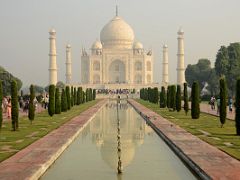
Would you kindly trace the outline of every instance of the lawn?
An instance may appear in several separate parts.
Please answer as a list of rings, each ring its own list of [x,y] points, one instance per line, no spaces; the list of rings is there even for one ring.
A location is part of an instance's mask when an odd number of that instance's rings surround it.
[[[200,114],[200,118],[196,120],[191,119],[191,114],[190,110],[186,116],[184,110],[179,111],[181,112],[174,111],[174,112],[170,111],[166,108],[162,108],[160,109],[158,104],[153,104],[143,100],[135,100],[138,102],[148,108],[161,115],[161,116],[178,125],[192,134],[196,136],[214,146],[218,148],[239,160],[240,160],[240,136],[236,136],[235,122],[231,120],[227,120],[222,129],[220,126],[220,122],[218,117],[203,113]]]
[[[2,130],[0,132],[0,162],[11,156],[20,150],[37,140],[44,136],[53,130],[57,128],[63,124],[87,109],[92,106],[98,102],[98,100],[94,100],[81,105],[72,107],[69,111],[50,117],[46,111],[43,112],[35,115],[35,118],[32,124],[30,122],[27,117],[23,117],[19,118],[19,130],[14,132],[15,131],[11,131],[11,121],[5,121],[3,124]]]

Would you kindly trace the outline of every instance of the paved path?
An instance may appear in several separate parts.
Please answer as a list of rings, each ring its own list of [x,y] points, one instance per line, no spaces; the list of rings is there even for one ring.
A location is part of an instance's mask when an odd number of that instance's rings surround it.
[[[97,111],[105,104],[106,100],[101,100],[95,105],[87,110],[83,112],[78,116],[74,118],[60,127],[27,147],[19,152],[8,159],[0,163],[0,180],[13,180],[34,179],[38,179],[60,155],[72,142],[77,136],[80,132],[94,116]]]
[[[201,113],[202,112],[210,114],[217,116],[219,116],[217,113],[217,106],[215,110],[212,110],[209,104],[207,104],[201,103],[200,106]],[[227,108],[227,118],[233,120],[235,119],[235,108],[233,108],[233,112],[229,112],[228,107]],[[189,107],[191,107],[190,105]]]
[[[215,147],[210,145],[176,125],[165,119],[159,115],[133,100],[128,100],[138,111],[142,113],[143,116],[147,116],[150,121],[153,125],[156,128],[162,133],[165,138],[173,144],[173,147],[177,148],[179,152],[185,155],[198,167],[202,170],[213,179],[229,180],[231,179],[233,180],[240,179],[240,161],[237,160],[228,155]]]

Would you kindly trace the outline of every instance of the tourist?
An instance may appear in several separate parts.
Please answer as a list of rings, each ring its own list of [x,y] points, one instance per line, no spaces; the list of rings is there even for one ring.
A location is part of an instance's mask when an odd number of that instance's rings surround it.
[[[47,94],[44,99],[45,110],[46,109],[48,108],[49,99]]]
[[[7,116],[9,120],[11,117],[11,106],[12,108],[11,102],[11,98],[8,99],[7,108]]]
[[[38,101],[36,97],[35,97],[33,101],[34,107],[35,107],[35,111],[39,112],[38,111],[37,109],[38,107]]]
[[[8,100],[7,97],[4,97],[2,102],[3,108],[3,112],[6,113],[7,111]]]
[[[229,108],[229,112],[232,113],[233,107],[233,101],[231,97],[230,96],[228,103]]]

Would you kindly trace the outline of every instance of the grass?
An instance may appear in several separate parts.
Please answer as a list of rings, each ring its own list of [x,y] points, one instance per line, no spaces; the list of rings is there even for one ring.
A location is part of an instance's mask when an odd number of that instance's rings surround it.
[[[47,111],[45,111],[41,113],[35,115],[35,118],[32,124],[30,122],[27,117],[23,117],[19,118],[19,130],[14,132],[15,131],[11,131],[11,121],[9,120],[4,122],[2,128],[0,132],[0,162],[15,154],[15,153],[29,145],[47,134],[53,130],[58,128],[59,127],[63,124],[95,104],[99,101],[98,100],[94,100],[81,105],[72,107],[71,110],[55,115],[52,117],[49,116]]]
[[[138,102],[148,108],[161,115],[161,116],[178,125],[187,131],[203,140],[208,143],[214,146],[227,153],[236,159],[240,160],[240,136],[237,136],[236,133],[235,122],[231,120],[227,120],[222,129],[219,118],[215,116],[209,114],[203,113],[200,114],[200,118],[195,120],[191,119],[191,114],[190,110],[186,116],[184,110],[179,111],[181,112],[174,111],[170,111],[166,108],[162,108],[160,109],[158,104],[153,104],[149,102],[142,100],[135,100]]]

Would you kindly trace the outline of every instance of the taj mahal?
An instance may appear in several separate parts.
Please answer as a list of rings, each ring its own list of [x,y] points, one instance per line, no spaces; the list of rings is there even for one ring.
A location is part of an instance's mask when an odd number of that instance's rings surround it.
[[[96,40],[92,45],[88,53],[83,47],[81,55],[81,67],[79,67],[81,74],[81,84],[72,84],[72,71],[71,48],[70,43],[66,47],[66,85],[81,86],[84,88],[105,89],[140,89],[144,87],[158,87],[163,86],[167,87],[169,83],[168,66],[168,47],[165,43],[163,46],[162,75],[162,83],[155,83],[153,80],[153,75],[154,59],[152,49],[146,51],[142,43],[136,40],[134,32],[132,28],[123,18],[118,15],[118,11],[116,7],[116,14],[102,29],[100,33],[100,40]],[[50,42],[49,63],[49,84],[57,84],[56,35],[56,31],[52,28],[49,32],[50,36],[49,38]],[[183,85],[185,81],[184,54],[184,33],[181,27],[178,33],[178,42],[177,65],[177,84]]]

